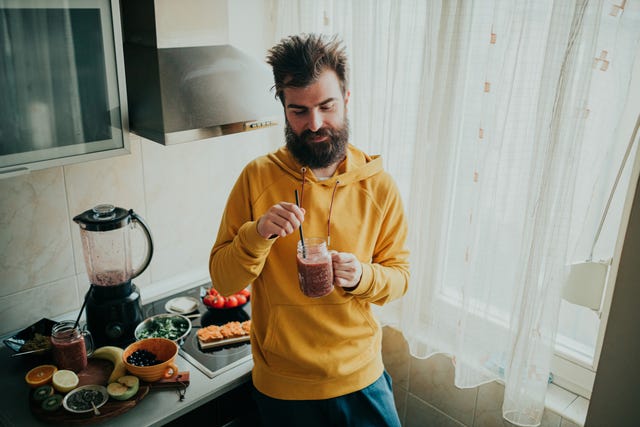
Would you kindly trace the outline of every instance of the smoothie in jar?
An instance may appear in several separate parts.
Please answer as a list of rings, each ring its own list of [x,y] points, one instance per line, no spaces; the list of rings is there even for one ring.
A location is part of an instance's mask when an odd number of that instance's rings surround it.
[[[297,257],[298,276],[300,288],[304,295],[313,298],[321,297],[330,293],[333,289],[333,269],[331,257],[326,246],[325,240],[320,238],[309,238],[304,240],[304,247],[301,241],[298,242]]]
[[[56,324],[52,329],[51,341],[52,343],[52,354],[54,362],[59,369],[66,369],[78,373],[87,367],[88,361],[87,356],[93,352],[93,343],[90,335],[88,331],[82,331],[71,321],[66,321]],[[87,336],[88,342],[84,341]]]

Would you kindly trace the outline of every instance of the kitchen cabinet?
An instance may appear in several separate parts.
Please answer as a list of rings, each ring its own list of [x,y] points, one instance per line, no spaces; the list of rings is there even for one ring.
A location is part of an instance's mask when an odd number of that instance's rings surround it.
[[[127,133],[127,109],[119,7],[119,0],[0,0],[0,91],[0,176],[11,176],[32,170],[129,153]]]
[[[260,427],[260,422],[257,407],[251,396],[252,385],[250,381],[193,410],[187,414],[180,417],[165,425],[165,427],[179,427],[187,425],[197,425],[202,424],[204,420],[207,426],[216,427]]]

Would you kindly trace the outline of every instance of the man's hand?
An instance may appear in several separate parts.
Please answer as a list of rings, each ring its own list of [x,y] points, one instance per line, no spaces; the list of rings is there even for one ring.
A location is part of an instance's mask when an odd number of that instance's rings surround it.
[[[362,266],[359,260],[351,253],[331,251],[333,265],[334,283],[335,286],[339,286],[348,290],[352,290],[356,288],[360,281],[362,274]]]
[[[281,202],[270,208],[264,215],[259,218],[257,225],[257,230],[260,235],[266,239],[277,237],[283,237],[292,233],[297,230],[301,223],[304,222],[304,216],[305,210],[293,203]]]

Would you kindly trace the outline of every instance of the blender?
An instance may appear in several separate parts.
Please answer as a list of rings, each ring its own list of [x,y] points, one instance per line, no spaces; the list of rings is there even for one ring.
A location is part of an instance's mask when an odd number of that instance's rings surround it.
[[[107,345],[123,347],[134,341],[134,328],[144,319],[138,288],[130,281],[142,273],[149,265],[153,252],[153,243],[150,231],[143,219],[133,211],[107,204],[101,204],[72,218],[80,227],[80,233],[87,273],[90,281],[90,287],[85,297],[86,317],[87,326],[93,337],[96,347]],[[136,229],[144,238],[145,253],[139,266],[134,266],[132,238]]]

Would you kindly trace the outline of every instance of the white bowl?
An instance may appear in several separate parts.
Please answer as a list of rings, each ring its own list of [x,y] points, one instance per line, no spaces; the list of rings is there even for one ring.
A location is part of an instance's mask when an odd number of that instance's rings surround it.
[[[74,413],[83,413],[92,412],[94,409],[91,403],[92,400],[96,408],[103,406],[107,402],[109,397],[106,387],[98,385],[86,385],[74,389],[67,393],[62,402],[64,408],[68,411]]]

